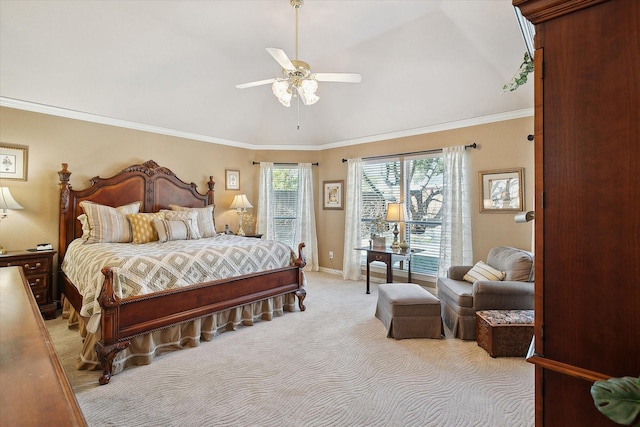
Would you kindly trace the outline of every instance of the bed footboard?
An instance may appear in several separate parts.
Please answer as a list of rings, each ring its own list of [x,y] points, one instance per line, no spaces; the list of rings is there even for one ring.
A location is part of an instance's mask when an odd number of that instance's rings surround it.
[[[306,296],[302,268],[306,265],[302,252],[305,243],[301,243],[298,248],[298,258],[293,266],[174,289],[151,294],[120,299],[115,292],[112,269],[108,266],[102,269],[105,279],[98,301],[102,309],[101,320],[102,339],[95,345],[97,356],[103,367],[103,373],[99,380],[100,385],[108,384],[112,375],[113,361],[117,354],[129,346],[131,338],[149,332],[214,313],[281,295],[294,293],[298,300],[299,309],[303,312],[306,308],[303,302]]]

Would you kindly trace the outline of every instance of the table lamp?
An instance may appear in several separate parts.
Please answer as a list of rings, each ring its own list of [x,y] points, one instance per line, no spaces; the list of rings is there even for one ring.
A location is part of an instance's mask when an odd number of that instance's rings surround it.
[[[393,232],[394,236],[392,247],[395,250],[399,249],[401,246],[406,247],[406,244],[403,238],[403,245],[399,244],[398,237],[399,232],[398,229],[398,222],[405,222],[407,217],[406,208],[403,203],[389,203],[387,207],[387,211],[385,220],[388,222],[393,222],[395,223]]]
[[[242,226],[243,218],[244,213],[245,213],[247,208],[253,208],[253,207],[248,200],[245,194],[236,195],[231,205],[230,204],[230,209],[236,209],[238,214],[239,222],[238,232],[237,234],[241,236],[246,236]]]
[[[0,221],[8,217],[8,210],[18,210],[23,208],[12,196],[8,187],[0,187]],[[6,254],[6,250],[0,245],[0,254]]]

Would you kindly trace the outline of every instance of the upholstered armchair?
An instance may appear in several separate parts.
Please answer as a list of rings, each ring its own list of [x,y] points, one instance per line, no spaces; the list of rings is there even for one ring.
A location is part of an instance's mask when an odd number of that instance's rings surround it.
[[[453,266],[448,269],[448,277],[439,277],[437,283],[437,294],[442,304],[442,317],[445,324],[453,333],[455,337],[467,340],[476,339],[476,311],[485,310],[509,310],[522,309],[530,310],[534,308],[534,257],[532,253],[527,251],[510,247],[494,247],[489,252],[486,264],[501,274],[497,276],[504,276],[503,280],[474,279],[468,276],[464,278],[472,269],[476,270],[479,263],[474,266]]]

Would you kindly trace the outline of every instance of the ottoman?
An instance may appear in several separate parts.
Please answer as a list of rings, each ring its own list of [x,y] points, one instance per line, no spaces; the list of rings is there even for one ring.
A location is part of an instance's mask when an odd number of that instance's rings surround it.
[[[513,357],[524,357],[526,354],[534,333],[533,328],[534,314],[534,310],[488,310],[476,312],[476,336],[477,344],[488,352],[491,357],[498,357],[502,356]]]
[[[441,338],[443,334],[443,325],[441,317],[441,309],[439,299],[417,284],[407,283],[388,283],[379,285],[378,290],[378,300],[375,315],[384,325],[388,332],[388,336],[396,339],[415,338]]]

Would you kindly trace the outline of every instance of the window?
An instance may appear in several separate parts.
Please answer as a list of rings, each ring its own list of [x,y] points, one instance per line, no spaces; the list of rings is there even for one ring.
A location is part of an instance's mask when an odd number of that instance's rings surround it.
[[[296,247],[297,243],[294,242],[297,223],[298,187],[298,171],[297,167],[290,167],[274,166],[272,176],[272,183],[274,207],[275,240],[288,244],[291,248]]]
[[[423,251],[413,256],[412,271],[427,274],[437,274],[438,265],[442,212],[443,161],[441,154],[436,155],[407,158],[386,159],[381,162],[368,162],[363,164],[362,187],[361,224],[362,246],[367,246],[372,233],[376,231],[376,220],[384,219],[387,203],[404,201],[409,219],[402,229],[404,238],[412,248]],[[386,237],[389,244],[393,239],[392,228],[394,224],[386,224],[382,235]]]

